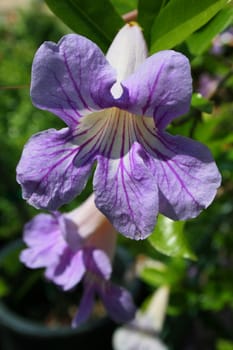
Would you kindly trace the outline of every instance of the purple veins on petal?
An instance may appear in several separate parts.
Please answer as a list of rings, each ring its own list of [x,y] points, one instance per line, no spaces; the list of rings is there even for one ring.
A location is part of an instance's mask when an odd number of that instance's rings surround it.
[[[119,231],[129,237],[136,239],[142,239],[149,235],[152,231],[155,224],[157,209],[157,188],[150,173],[148,173],[147,169],[138,154],[140,147],[135,144],[128,153],[120,161],[112,159],[108,159],[103,157],[98,158],[98,163],[94,178],[94,188],[96,197],[95,201],[97,206],[107,217]]]
[[[17,168],[17,181],[21,184],[23,191],[23,197],[36,207],[40,208],[44,208],[52,210],[56,209],[61,205],[70,201],[79,193],[80,193],[85,186],[91,171],[93,160],[78,167],[74,166],[73,161],[79,151],[79,147],[72,142],[72,135],[66,128],[59,131],[52,129],[39,133],[33,136],[25,146],[23,153]]]
[[[81,116],[89,114],[93,111],[112,106],[113,100],[110,91],[111,87],[116,79],[116,74],[113,68],[109,64],[100,49],[91,41],[81,36],[74,34],[70,34],[63,37],[57,44],[50,42],[46,42],[41,45],[34,58],[32,69],[31,95],[33,103],[39,108],[50,111],[57,115],[66,122],[69,127],[75,128]],[[99,90],[101,90],[101,95],[105,95],[105,101],[103,101]],[[104,106],[100,105],[101,102]]]
[[[183,55],[177,52],[170,50],[165,50],[148,57],[135,73],[122,82],[123,86],[128,89],[130,102],[128,110],[138,115],[144,115],[154,117],[157,128],[162,129],[168,125],[173,119],[189,111],[192,89],[192,80],[190,72],[190,67],[188,59]]]
[[[211,203],[221,182],[221,177],[210,152],[208,148],[196,141],[179,136],[174,136],[164,133],[158,136],[158,143],[154,149],[153,144],[153,140],[148,137],[142,141],[147,151],[151,158],[150,166],[150,170],[154,175],[155,181],[157,182],[159,190],[159,211],[174,220],[184,220],[190,218],[195,217],[205,208]]]

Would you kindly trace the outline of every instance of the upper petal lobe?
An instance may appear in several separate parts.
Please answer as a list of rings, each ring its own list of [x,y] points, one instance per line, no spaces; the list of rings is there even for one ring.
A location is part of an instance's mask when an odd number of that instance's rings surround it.
[[[52,42],[46,42],[41,45],[34,58],[32,69],[31,95],[34,105],[41,109],[49,110],[63,119],[69,127],[74,128],[77,124],[80,117],[90,113],[94,110],[98,110],[113,104],[113,99],[110,92],[111,87],[116,80],[116,73],[107,61],[100,49],[91,41],[81,36],[74,34],[70,34],[65,36],[56,44]]]
[[[129,104],[126,109],[136,114],[140,115],[153,116],[156,124],[156,128],[163,129],[173,119],[189,111],[192,89],[192,80],[190,72],[190,67],[188,59],[183,55],[177,52],[169,50],[157,53],[146,59],[144,63],[140,66],[138,70],[128,78],[122,82],[123,87],[127,89],[129,94]]]

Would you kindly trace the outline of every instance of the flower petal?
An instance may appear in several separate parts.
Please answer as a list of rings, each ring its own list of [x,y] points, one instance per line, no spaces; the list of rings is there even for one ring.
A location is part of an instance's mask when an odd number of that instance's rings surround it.
[[[96,275],[105,280],[107,280],[110,278],[112,271],[111,263],[110,260],[104,251],[94,248],[91,247],[87,248],[86,246],[84,254],[84,262],[87,272],[91,272],[92,275]]]
[[[170,50],[159,52],[148,58],[146,60],[133,75],[122,82],[123,87],[128,89],[130,101],[128,106],[124,108],[138,115],[153,116],[155,120],[156,128],[160,129],[165,127],[173,119],[183,114],[188,112],[190,104],[192,89],[192,81],[190,73],[190,67],[188,59],[183,55],[177,52]]]
[[[17,168],[17,181],[21,184],[23,191],[23,198],[27,200],[32,205],[38,208],[44,208],[52,210],[56,209],[60,206],[72,200],[85,186],[90,173],[93,161],[91,158],[88,162],[84,157],[82,164],[79,164],[79,169],[74,166],[73,161],[79,150],[79,146],[74,144],[74,137],[66,128],[59,131],[52,129],[34,135],[25,146],[23,153]]]
[[[168,347],[164,344],[162,342],[159,338],[157,338],[155,333],[146,332],[143,330],[138,329],[129,325],[124,326],[116,329],[113,336],[113,344],[114,350],[122,350],[122,344],[124,344],[124,350],[168,350]]]
[[[131,23],[125,25],[118,33],[114,39],[106,55],[106,57],[110,64],[116,69],[117,73],[117,82],[111,90],[115,98],[120,97],[122,93],[122,88],[120,84],[121,81],[126,78],[134,72],[141,64],[146,58],[148,53],[145,41],[142,33],[142,29],[135,23]]]
[[[111,283],[106,283],[104,287],[97,290],[100,294],[102,300],[108,312],[110,317],[116,322],[121,323],[128,322],[134,318],[136,310],[133,300],[130,293],[125,289]]]
[[[94,298],[95,290],[93,286],[89,285],[87,285],[84,290],[84,294],[80,303],[77,314],[75,316],[72,322],[72,327],[74,328],[79,326],[86,321],[89,317],[91,313],[94,303]]]
[[[163,214],[174,220],[184,220],[195,217],[205,208],[211,203],[221,182],[221,177],[216,165],[208,148],[196,141],[180,136],[172,136],[166,133],[157,134],[152,135],[148,129],[148,133],[141,137],[141,141],[148,153],[150,158],[150,171],[154,174],[155,180],[158,184],[159,190],[159,211]]]
[[[76,251],[82,247],[84,243],[84,238],[80,236],[79,231],[79,229],[72,219],[65,215],[60,215],[59,218],[59,222],[61,233],[61,234],[68,245],[72,251]]]
[[[65,36],[56,44],[52,42],[46,42],[41,45],[34,58],[32,69],[31,95],[34,105],[41,109],[45,109],[57,115],[64,120],[67,125],[73,128],[77,125],[80,116],[88,114],[92,111],[101,109],[105,106],[112,105],[113,98],[110,92],[111,87],[116,80],[116,73],[113,68],[109,65],[101,50],[91,41],[79,35],[74,34],[70,34]]]
[[[114,152],[112,155],[113,160],[103,156],[98,157],[98,164],[94,178],[94,188],[96,199],[95,198],[96,205],[107,217],[116,229],[126,236],[137,240],[146,238],[152,231],[154,227],[158,210],[158,197],[157,186],[150,173],[144,163],[144,153],[139,144],[135,143],[128,149],[123,151],[121,157],[114,159]],[[123,143],[128,142],[126,137],[123,136]],[[117,145],[120,147],[123,145]]]
[[[45,274],[48,279],[61,286],[65,291],[70,289],[80,282],[83,277],[86,270],[84,265],[83,258],[83,251],[81,250],[75,253],[71,251],[71,249],[67,246],[64,250],[62,255],[61,255],[58,263],[51,266],[47,268]]]
[[[24,230],[23,241],[30,247],[21,251],[20,259],[27,267],[34,268],[47,267],[56,262],[60,254],[63,250],[66,244],[61,235],[59,231],[59,225],[57,219],[53,215],[45,214],[39,214],[26,224]]]
[[[110,221],[117,230],[129,237],[136,239],[142,239],[147,237],[152,231],[155,224],[158,207],[157,185],[153,179],[153,175],[149,173],[146,165],[147,157],[140,145],[136,142],[135,125],[142,119],[123,110],[115,108],[110,108],[101,112],[97,112],[83,118],[78,127],[77,143],[84,146],[77,155],[74,161],[75,166],[79,167],[83,162],[83,157],[91,157],[96,159],[98,164],[95,172],[94,181],[95,202],[100,211],[109,218]],[[150,117],[146,119],[153,121]]]

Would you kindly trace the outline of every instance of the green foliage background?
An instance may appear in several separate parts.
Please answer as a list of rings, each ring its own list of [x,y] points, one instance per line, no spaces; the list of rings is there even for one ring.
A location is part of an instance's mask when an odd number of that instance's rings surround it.
[[[35,52],[41,43],[46,40],[56,41],[64,34],[73,30],[97,42],[105,52],[117,30],[124,24],[120,15],[137,7],[139,11],[138,20],[143,29],[151,53],[164,49],[173,48],[184,53],[190,58],[194,83],[194,93],[190,113],[176,120],[168,129],[171,133],[189,136],[206,144],[211,150],[222,174],[223,180],[222,185],[213,204],[197,218],[186,223],[169,223],[161,216],[158,224],[150,239],[139,244],[120,237],[119,242],[127,247],[134,255],[143,254],[164,263],[166,268],[162,271],[155,268],[145,269],[141,275],[149,293],[161,285],[170,285],[171,295],[168,311],[168,316],[162,336],[171,349],[185,349],[191,338],[196,347],[191,349],[211,349],[224,350],[233,349],[232,323],[233,319],[233,147],[233,41],[221,45],[221,52],[217,55],[213,52],[212,41],[220,32],[233,25],[233,4],[223,0],[202,0],[190,1],[187,9],[187,0],[164,0],[152,1],[118,0],[106,1],[105,7],[101,1],[86,1],[84,8],[80,0],[47,0],[46,2],[59,18],[52,17],[46,10],[42,2],[34,1],[32,7],[22,12],[14,11],[7,16],[0,16],[0,36],[1,40],[0,63],[0,164],[1,171],[0,192],[0,244],[4,245],[22,234],[23,224],[38,212],[22,201],[20,188],[15,179],[15,169],[24,144],[31,135],[39,131],[50,128],[60,128],[64,125],[57,117],[33,107],[30,100],[29,92],[31,64]],[[197,94],[200,84],[200,78],[205,75],[217,83],[216,88],[204,99]],[[0,275],[0,296],[6,295],[11,289]],[[91,181],[86,190],[75,202],[65,208],[66,210],[82,201],[91,191]]]

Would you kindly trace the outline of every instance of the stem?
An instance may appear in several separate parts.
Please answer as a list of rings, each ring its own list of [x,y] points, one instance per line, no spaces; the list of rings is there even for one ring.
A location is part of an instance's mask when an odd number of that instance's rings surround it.
[[[133,10],[127,13],[122,15],[123,20],[127,23],[128,22],[135,21],[137,20],[138,12],[136,8],[135,10]]]
[[[209,95],[207,98],[210,99],[214,98],[218,93],[218,92],[221,88],[226,82],[231,76],[232,78],[233,72],[233,68],[231,68],[230,71],[221,78],[217,86],[216,85],[216,89],[210,94]]]
[[[29,84],[22,84],[24,85],[20,85],[4,86],[0,86],[0,90],[11,90],[18,89],[29,88]]]

